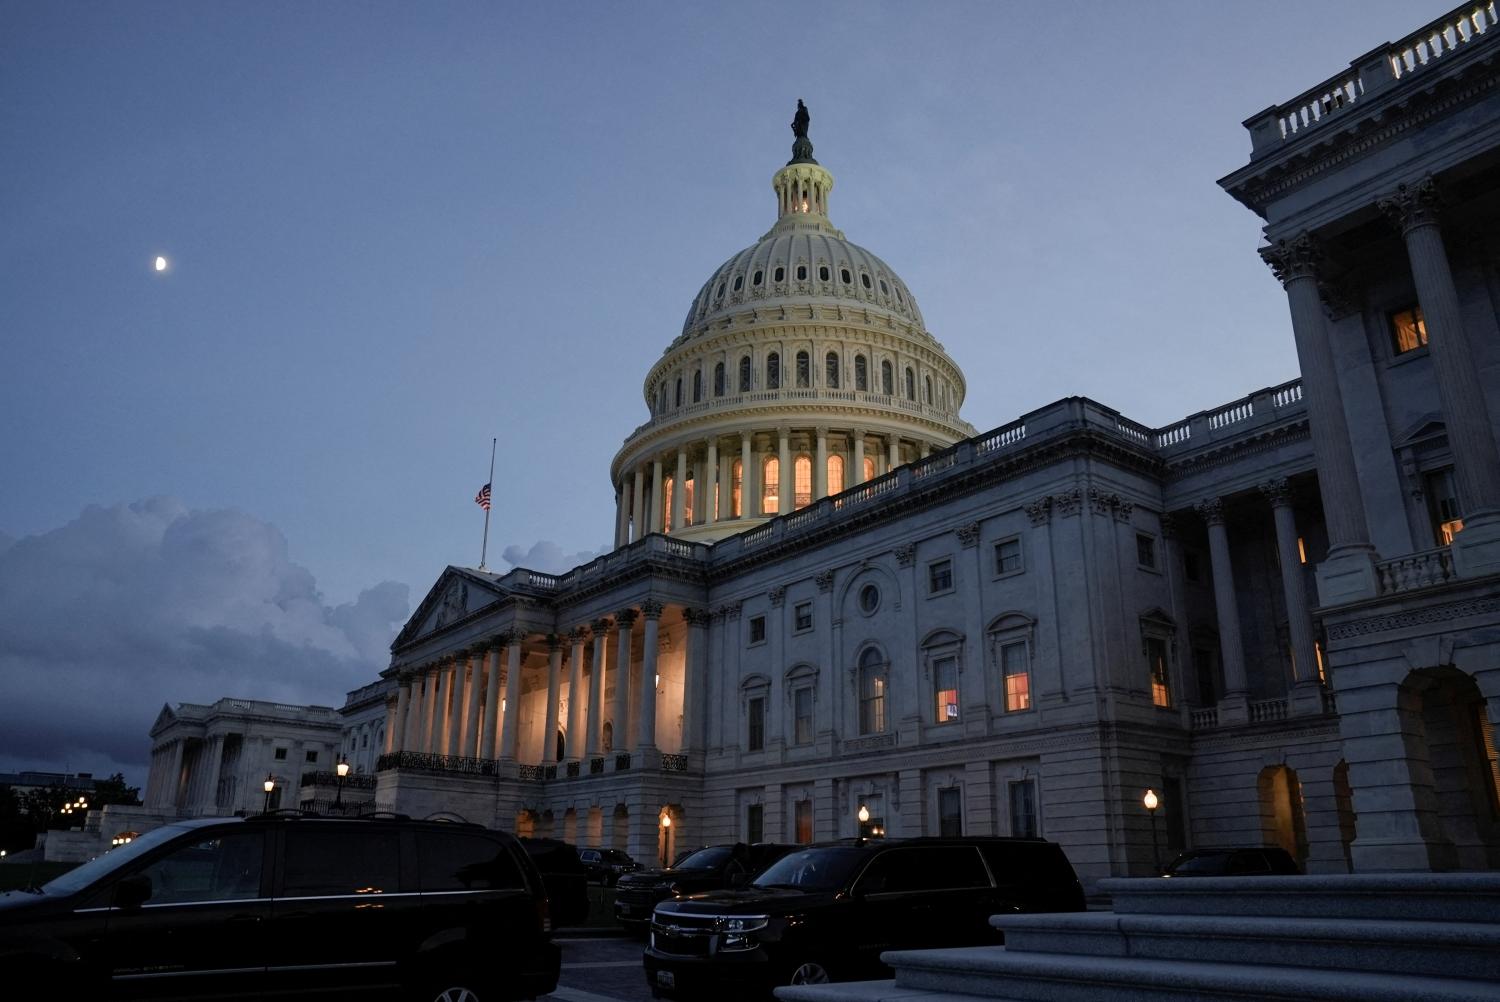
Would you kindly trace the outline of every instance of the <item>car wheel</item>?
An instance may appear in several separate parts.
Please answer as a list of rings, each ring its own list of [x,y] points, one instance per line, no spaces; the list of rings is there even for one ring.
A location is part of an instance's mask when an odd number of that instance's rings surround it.
[[[483,997],[478,990],[462,979],[452,979],[437,982],[420,996],[425,1002],[480,1002]]]
[[[798,965],[793,969],[789,981],[790,985],[821,984],[829,983],[830,979],[828,972],[822,964],[809,960]]]

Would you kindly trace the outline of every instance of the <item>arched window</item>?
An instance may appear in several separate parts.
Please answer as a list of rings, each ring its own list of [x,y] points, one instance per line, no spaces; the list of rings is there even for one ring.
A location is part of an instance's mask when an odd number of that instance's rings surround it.
[[[773,280],[777,283],[782,283],[785,279],[785,269],[781,265],[775,268],[773,275]]]
[[[742,460],[735,459],[732,466],[731,489],[731,517],[736,518],[742,517],[742,492],[743,468]]]
[[[855,362],[855,389],[858,391],[868,391],[868,364],[865,356],[861,355],[856,355]]]
[[[664,381],[660,387],[659,393],[658,412],[665,412],[667,408],[668,394],[668,389],[667,385]]]
[[[778,389],[780,385],[780,365],[779,352],[770,352],[766,360],[766,380],[765,384],[767,389]]]
[[[661,516],[661,531],[666,534],[671,532],[671,513],[673,508],[674,476],[668,475],[663,480],[663,489],[662,496],[663,500]]]
[[[828,266],[823,265],[819,267],[818,277],[820,281],[826,282],[830,280],[830,270]]]
[[[864,480],[868,481],[873,479],[875,475],[875,462],[872,457],[866,456],[863,461],[864,465]]]
[[[807,388],[810,384],[810,358],[807,351],[799,351],[796,355],[796,387],[801,388]]]
[[[873,647],[868,647],[860,654],[858,675],[859,695],[859,734],[866,735],[883,733],[886,729],[886,714],[887,666],[879,651]]]
[[[925,403],[929,405],[933,405],[933,386],[931,376],[925,376]]]
[[[779,512],[780,498],[779,469],[779,459],[773,455],[764,460],[762,483],[762,513],[773,515]]]
[[[798,281],[806,281],[808,274],[807,268],[804,264],[797,267],[796,277]]]
[[[905,389],[907,400],[916,401],[915,374],[911,367],[905,368]]]
[[[602,742],[604,751],[608,752],[613,750],[613,730],[612,721],[604,721],[602,729]]]
[[[714,372],[713,391],[715,397],[719,397],[724,394],[726,385],[726,376],[724,362],[720,362],[716,364]]]
[[[893,372],[891,364],[889,360],[883,360],[881,363],[881,375],[882,393],[888,396],[894,394],[893,381]]]
[[[693,514],[695,505],[695,478],[691,470],[684,482],[684,512],[683,525],[688,526],[694,524]]]
[[[763,270],[756,270],[753,275],[752,284],[757,287],[762,285],[763,277]]]
[[[751,360],[749,355],[746,355],[741,358],[739,368],[739,393],[749,392],[751,388],[752,376]]]
[[[840,387],[840,374],[839,355],[833,351],[829,351],[826,356],[825,363],[825,385],[834,390]]]
[[[737,275],[734,280],[733,285],[733,291],[738,292],[742,290],[743,286],[743,275]]]
[[[794,508],[800,508],[812,503],[812,488],[813,466],[811,458],[805,454],[800,454],[794,461]]]
[[[693,403],[697,403],[701,401],[703,384],[702,373],[701,369],[695,371],[693,375],[693,384],[692,399]]]
[[[675,382],[675,388],[674,407],[679,408],[682,406],[683,398],[683,385],[682,378],[678,377]]]
[[[844,488],[844,460],[842,456],[836,454],[828,455],[826,472],[827,476],[827,490],[830,495],[841,492]]]

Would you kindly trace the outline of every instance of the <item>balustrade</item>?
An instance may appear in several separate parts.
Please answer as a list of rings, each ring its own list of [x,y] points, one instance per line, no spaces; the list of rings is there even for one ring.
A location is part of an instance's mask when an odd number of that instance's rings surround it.
[[[1380,562],[1376,566],[1381,594],[1394,594],[1421,589],[1448,582],[1456,578],[1451,550],[1446,546]]]
[[[1284,698],[1257,701],[1249,703],[1249,720],[1254,723],[1284,720],[1288,714],[1288,700]]]

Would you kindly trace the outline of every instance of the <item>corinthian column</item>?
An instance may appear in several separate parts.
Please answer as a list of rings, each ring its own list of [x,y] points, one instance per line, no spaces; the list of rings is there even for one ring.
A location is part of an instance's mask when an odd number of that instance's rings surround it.
[[[409,684],[411,695],[400,746],[401,751],[420,752],[424,750],[422,743],[422,727],[424,716],[424,704],[425,670],[423,666],[418,666],[409,672]]]
[[[864,483],[866,479],[865,475],[864,450],[865,428],[854,428],[851,432],[853,464],[853,469],[846,476],[846,481],[850,486]]]
[[[1289,641],[1292,649],[1294,682],[1293,705],[1298,712],[1322,713],[1321,686],[1317,674],[1313,631],[1302,574],[1299,548],[1290,488],[1286,478],[1278,478],[1261,486],[1261,490],[1271,503],[1274,518],[1285,603],[1287,609]]]
[[[549,649],[548,682],[541,752],[538,762],[542,764],[550,764],[559,761],[556,740],[559,722],[561,675],[563,638],[552,633],[547,639]]]
[[[584,749],[584,711],[589,702],[584,691],[583,664],[587,631],[582,628],[575,628],[569,635],[571,646],[569,671],[569,709],[566,739],[565,760],[576,763],[581,757]]]
[[[1227,530],[1225,526],[1222,500],[1214,499],[1198,505],[1198,510],[1207,522],[1217,618],[1226,686],[1226,696],[1246,700],[1249,688],[1246,673],[1239,621],[1239,612],[1232,568]]]
[[[1259,251],[1287,292],[1318,471],[1318,480],[1330,543],[1328,558],[1317,569],[1320,598],[1323,605],[1339,604],[1376,595],[1378,587],[1375,572],[1375,550],[1371,547],[1341,392],[1317,282],[1320,251],[1308,233]]]
[[[707,610],[687,609],[683,612],[687,625],[687,643],[684,664],[682,752],[700,751],[703,747],[704,699],[708,670],[707,634],[711,616]]]
[[[647,531],[661,532],[666,530],[665,521],[663,514],[663,472],[661,459],[657,456],[652,463],[652,482],[651,507]]]
[[[642,463],[637,465],[633,478],[632,513],[632,522],[633,528],[630,541],[640,540],[646,532],[644,507],[645,501],[644,489],[645,479],[645,465]]]
[[[518,719],[520,692],[522,649],[524,638],[520,632],[512,632],[508,638],[507,653],[507,676],[505,682],[505,696],[503,702],[503,718],[500,740],[501,749],[499,758],[513,761],[517,758],[519,742]]]
[[[481,698],[480,686],[485,657],[483,647],[473,647],[468,650],[465,660],[467,664],[467,680],[464,690],[464,729],[459,754],[464,757],[480,758],[478,749],[479,735],[479,714]]]
[[[717,437],[710,437],[706,444],[706,462],[700,478],[703,482],[699,492],[704,500],[704,524],[710,524],[717,522],[720,514],[719,501],[719,476],[718,445]]]
[[[605,692],[605,670],[607,634],[612,624],[608,618],[601,618],[592,623],[594,643],[592,666],[592,687],[587,709],[586,754],[592,758],[601,754],[601,741]]]
[[[815,428],[815,437],[814,482],[813,499],[816,500],[828,496],[827,465],[827,441],[828,427],[820,425]]]
[[[615,692],[611,707],[612,750],[618,753],[629,748],[629,685],[631,660],[632,626],[638,614],[634,609],[620,610],[616,617],[619,628],[617,654],[614,668]],[[603,693],[603,675],[601,671],[601,697]]]
[[[397,703],[393,719],[387,729],[387,753],[405,750],[405,735],[411,704],[411,683],[409,673],[397,672]]]
[[[499,720],[499,677],[501,673],[499,655],[501,649],[497,641],[493,640],[484,645],[483,659],[486,666],[486,685],[482,727],[477,757],[484,759],[493,759],[498,757],[496,742]]]
[[[658,659],[659,621],[663,608],[661,602],[647,600],[642,603],[641,612],[645,620],[641,686],[641,697],[636,749],[641,752],[654,751],[656,747],[656,704]]]
[[[788,426],[782,424],[778,429],[778,478],[779,514],[788,514],[794,510],[794,498],[795,480],[791,466],[789,438],[790,430]]]

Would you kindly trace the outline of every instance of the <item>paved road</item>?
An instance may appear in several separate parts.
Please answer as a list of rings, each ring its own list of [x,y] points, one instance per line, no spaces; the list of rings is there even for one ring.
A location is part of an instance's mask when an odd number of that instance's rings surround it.
[[[645,980],[641,958],[643,946],[642,940],[626,937],[561,937],[555,941],[562,947],[562,967],[558,990],[543,998],[557,1002],[651,1002],[651,994]]]

